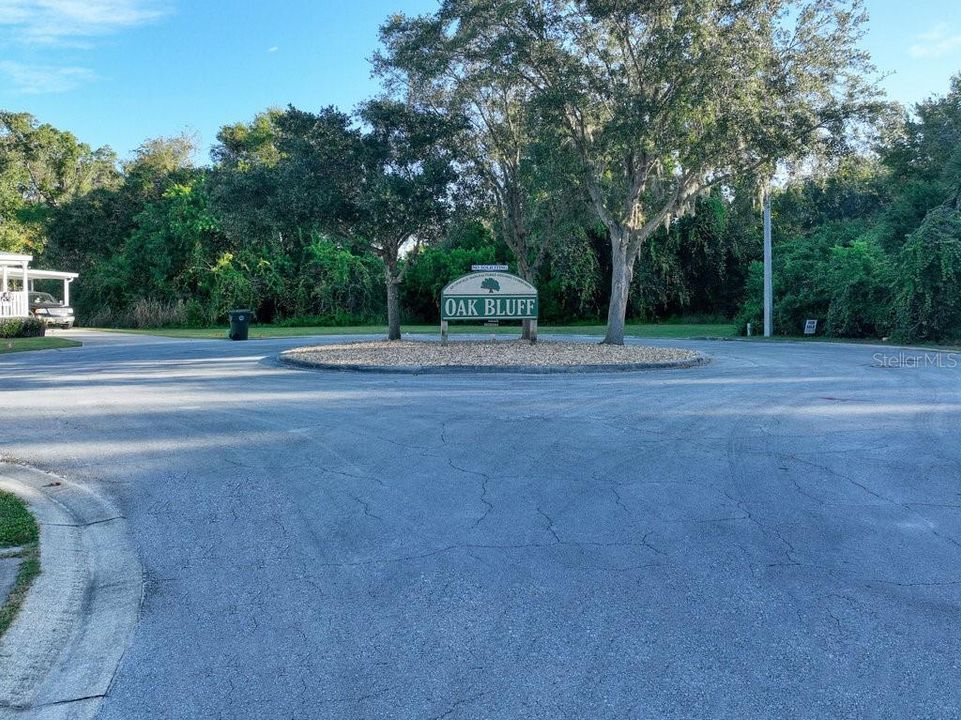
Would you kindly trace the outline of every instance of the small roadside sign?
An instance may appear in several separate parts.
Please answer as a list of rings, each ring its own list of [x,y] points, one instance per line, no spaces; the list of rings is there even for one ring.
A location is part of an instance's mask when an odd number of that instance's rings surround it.
[[[505,272],[509,269],[507,264],[474,264],[470,267],[472,272]]]
[[[807,319],[805,323],[804,332],[805,335],[812,335],[816,334],[818,322],[818,320],[814,319]]]

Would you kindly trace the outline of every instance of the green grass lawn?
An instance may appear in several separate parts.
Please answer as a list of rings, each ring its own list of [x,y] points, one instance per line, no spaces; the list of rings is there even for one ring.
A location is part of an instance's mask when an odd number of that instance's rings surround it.
[[[735,326],[730,324],[699,324],[666,323],[654,324],[628,325],[625,334],[634,337],[668,338],[715,337],[732,337],[735,333]],[[270,325],[253,325],[250,329],[250,338],[255,339],[323,335],[386,335],[387,326],[317,327],[286,327]],[[122,330],[109,329],[113,332],[124,332],[186,338],[200,338],[213,339],[226,338],[227,327],[213,328],[183,328]],[[552,326],[539,325],[540,335],[551,334],[603,336],[606,328],[602,325]],[[451,323],[450,333],[501,334],[519,334],[520,328],[516,326],[490,327]],[[402,328],[403,333],[439,334],[439,325],[407,325]]]
[[[64,338],[48,336],[49,337],[17,338],[0,338],[0,354],[6,353],[38,350],[63,348],[81,346],[81,342]]]
[[[955,342],[940,343],[928,341],[897,343],[877,338],[854,338],[798,335],[796,336],[776,335],[768,338],[762,336],[740,337],[741,340],[752,342],[767,343],[792,342],[838,343],[901,347],[929,348],[933,351],[961,351],[961,345]]]
[[[16,496],[6,491],[0,491],[0,547],[18,547],[37,541],[40,533],[36,522],[23,501]]]
[[[20,559],[20,565],[14,585],[6,599],[0,597],[0,636],[8,628],[25,600],[28,589],[40,571],[39,542],[39,527],[23,501],[11,493],[0,491],[0,548],[18,548],[6,557],[15,557]]]

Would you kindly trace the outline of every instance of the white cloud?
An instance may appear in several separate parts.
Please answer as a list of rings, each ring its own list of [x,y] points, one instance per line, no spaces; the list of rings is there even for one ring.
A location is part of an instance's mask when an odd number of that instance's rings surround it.
[[[167,14],[167,7],[156,0],[0,0],[0,26],[5,26],[11,30],[15,39],[30,44],[74,44],[79,40],[111,34],[157,20]]]
[[[25,94],[44,94],[65,92],[92,80],[96,77],[91,69],[80,67],[62,67],[46,65],[30,65],[3,60],[0,64],[0,73],[6,76],[18,91]]]
[[[267,51],[269,53],[274,53],[278,51],[280,47],[276,46],[272,46],[274,47],[270,47]]]
[[[929,59],[942,57],[952,54],[961,49],[961,33],[953,33],[946,24],[942,23],[934,27],[928,32],[914,37],[915,43],[908,49],[911,57]]]
[[[95,73],[88,68],[71,64],[58,63],[57,48],[89,49],[95,45],[95,39],[125,31],[154,21],[168,14],[170,0],[0,0],[0,49],[44,46],[44,63],[38,64],[30,61],[20,62],[13,58],[0,56],[0,74],[4,75],[16,91],[26,94],[36,94],[65,92],[96,79]],[[37,54],[35,50],[27,50],[27,57]]]

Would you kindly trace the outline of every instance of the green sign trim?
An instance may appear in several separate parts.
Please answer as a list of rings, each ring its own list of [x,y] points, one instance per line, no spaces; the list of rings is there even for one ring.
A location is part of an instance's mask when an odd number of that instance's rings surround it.
[[[493,319],[536,319],[538,315],[538,296],[524,295],[452,295],[442,298],[441,316],[442,320]]]

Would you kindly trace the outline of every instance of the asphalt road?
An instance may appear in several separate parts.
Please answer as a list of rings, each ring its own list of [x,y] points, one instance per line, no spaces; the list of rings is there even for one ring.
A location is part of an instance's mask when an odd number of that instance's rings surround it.
[[[0,447],[4,453],[98,487],[117,499],[129,521],[147,575],[142,620],[101,711],[101,718],[419,718],[948,718],[961,716],[961,443],[961,356],[941,355],[940,365],[913,367],[909,350],[898,367],[882,366],[897,350],[848,345],[673,341],[713,355],[708,367],[623,374],[534,376],[388,376],[284,370],[261,360],[304,339],[240,343],[87,335],[82,349],[0,356]]]

